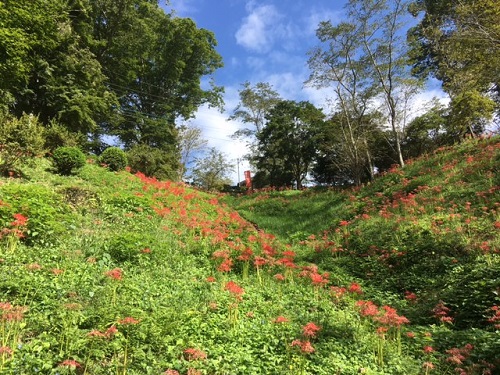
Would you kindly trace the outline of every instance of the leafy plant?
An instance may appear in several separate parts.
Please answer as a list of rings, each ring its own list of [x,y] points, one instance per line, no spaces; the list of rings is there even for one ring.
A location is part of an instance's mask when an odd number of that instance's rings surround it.
[[[73,174],[77,170],[81,168],[85,165],[86,161],[85,155],[79,148],[75,147],[58,147],[54,152],[52,157],[55,169],[59,173],[63,175],[69,175]]]
[[[112,171],[119,171],[124,169],[127,165],[128,161],[126,153],[121,149],[117,147],[107,147],[99,157],[99,162],[105,166]]]

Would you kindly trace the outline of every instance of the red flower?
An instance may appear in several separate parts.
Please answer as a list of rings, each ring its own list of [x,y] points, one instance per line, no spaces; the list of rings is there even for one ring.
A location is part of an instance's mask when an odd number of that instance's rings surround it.
[[[301,351],[302,352],[308,354],[313,353],[315,350],[309,341],[294,340],[291,344],[292,347],[298,346]]]
[[[193,348],[188,348],[184,350],[184,356],[186,360],[190,361],[199,360],[203,360],[207,358],[207,354],[201,350]]]
[[[256,256],[254,260],[254,264],[257,268],[258,267],[265,265],[268,261],[265,258],[258,256]]]
[[[357,283],[353,282],[350,286],[348,290],[349,290],[349,292],[357,294],[362,294],[363,292],[361,286]]]
[[[241,297],[244,293],[244,289],[242,288],[237,284],[233,281],[230,281],[226,283],[224,290],[228,291],[232,294],[239,300],[241,300]]]
[[[429,346],[425,346],[423,349],[424,353],[428,353],[427,354],[434,352],[434,351],[433,347]]]
[[[317,332],[322,329],[315,324],[316,323],[310,322],[303,327],[303,335],[307,337],[315,337]]]
[[[13,354],[13,350],[10,347],[6,346],[0,346],[0,355],[6,354],[10,356],[14,355]]]
[[[117,333],[118,333],[118,328],[117,330],[116,326],[112,325],[105,331],[105,335],[107,338],[111,338],[113,336]]]
[[[180,375],[178,371],[171,369],[167,369],[164,373],[163,371],[163,375]]]
[[[285,276],[280,273],[277,274],[276,275],[275,273],[274,278],[279,281],[283,281],[285,280]]]
[[[229,272],[231,271],[233,262],[232,261],[230,258],[227,258],[221,263],[217,269],[220,272]]]
[[[378,306],[371,301],[365,301],[361,300],[356,302],[356,306],[360,307],[361,311],[360,312],[362,316],[377,316],[379,313]]]
[[[212,283],[217,281],[216,280],[215,277],[211,276],[209,276],[206,278],[206,282]]]
[[[289,319],[283,316],[278,316],[277,318],[273,320],[273,323],[284,323],[289,322]]]
[[[131,317],[126,317],[118,321],[119,324],[124,325],[134,325],[139,323],[141,321]]]
[[[112,279],[117,280],[122,280],[123,272],[120,268],[115,268],[111,270],[106,272],[105,271],[105,275]]]
[[[11,222],[11,226],[17,227],[24,226],[25,226],[28,220],[28,218],[21,214],[13,214],[15,221]]]
[[[81,366],[81,364],[74,360],[66,359],[68,360],[65,360],[58,365],[61,367],[65,367],[80,368]]]

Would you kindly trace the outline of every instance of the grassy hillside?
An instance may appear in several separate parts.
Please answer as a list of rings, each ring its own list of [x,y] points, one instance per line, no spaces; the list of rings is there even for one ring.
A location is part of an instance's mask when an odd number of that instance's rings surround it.
[[[267,193],[233,199],[205,194],[182,185],[123,172],[114,173],[89,162],[75,177],[53,175],[49,161],[41,158],[23,169],[24,178],[0,178],[0,374],[357,374],[455,374],[458,367],[468,374],[481,374],[498,364],[500,341],[495,325],[500,319],[498,309],[498,236],[498,189],[499,141],[494,139],[442,152],[378,179],[374,184],[358,191],[345,192],[321,191]],[[226,199],[261,229],[257,228],[223,203]]]

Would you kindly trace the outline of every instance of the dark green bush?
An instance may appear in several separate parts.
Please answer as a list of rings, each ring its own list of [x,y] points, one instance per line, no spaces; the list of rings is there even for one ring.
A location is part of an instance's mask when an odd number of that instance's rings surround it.
[[[127,153],[128,159],[132,172],[141,172],[148,176],[157,178],[163,180],[173,180],[177,179],[178,173],[178,167],[179,167],[176,154],[165,151],[145,145],[136,145]]]
[[[99,162],[106,165],[111,171],[119,171],[124,169],[127,165],[128,161],[126,153],[121,149],[117,147],[109,147],[103,151],[99,158]]]
[[[48,126],[45,131],[45,147],[47,151],[53,153],[57,148],[62,147],[77,147],[85,142],[85,138],[82,134],[69,131],[67,128],[53,121]]]
[[[37,117],[25,114],[19,118],[3,117],[0,118],[0,174],[5,175],[13,172],[17,175],[22,164],[32,157],[38,156],[44,154],[44,128],[39,122]]]
[[[53,158],[54,165],[57,172],[63,175],[70,175],[85,165],[86,161],[85,155],[79,148],[75,147],[59,147],[54,151]]]

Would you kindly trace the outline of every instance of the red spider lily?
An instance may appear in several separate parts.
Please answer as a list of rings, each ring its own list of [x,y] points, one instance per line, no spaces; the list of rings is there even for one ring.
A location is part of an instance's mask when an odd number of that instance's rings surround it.
[[[273,249],[272,246],[266,243],[265,242],[262,246],[263,250],[264,253],[270,257],[274,257],[276,254],[276,250]]]
[[[0,346],[0,355],[2,355],[6,354],[10,356],[14,355],[13,354],[13,350],[10,347],[6,346]]]
[[[309,322],[302,328],[303,334],[306,337],[315,337],[317,332],[320,331],[321,328],[316,325],[315,323],[311,322]]]
[[[172,369],[168,369],[161,374],[166,375],[179,375],[181,374],[177,371]]]
[[[232,269],[233,261],[229,258],[227,258],[221,263],[217,269],[220,272],[230,272]]]
[[[60,363],[59,364],[58,366],[61,367],[80,368],[81,366],[81,364],[74,360],[67,359]]]
[[[415,333],[410,331],[411,332],[407,332],[406,335],[408,338],[412,339],[416,337]]]
[[[21,321],[24,317],[24,313],[27,309],[26,307],[22,306],[14,306],[12,305],[8,302],[0,302],[0,321],[13,322],[17,322]]]
[[[104,333],[107,338],[110,338],[114,336],[114,335],[118,333],[118,330],[115,325],[111,325]]]
[[[55,268],[50,271],[56,276],[61,274],[64,273],[64,270]]]
[[[119,320],[118,323],[118,324],[125,325],[135,325],[139,323],[141,321],[131,317],[126,317],[124,318]]]
[[[101,338],[106,338],[106,337],[105,333],[103,333],[98,330],[92,330],[86,335],[90,337]]]
[[[377,318],[376,319],[376,320],[385,325],[398,327],[402,325],[402,324],[406,324],[410,322],[409,321],[406,317],[398,315],[395,309],[389,306],[383,306],[382,309],[386,311],[384,315]]]
[[[14,221],[9,224],[13,227],[21,227],[26,225],[28,220],[28,218],[21,214],[13,214],[15,221]]]
[[[289,319],[283,316],[279,316],[273,320],[273,323],[277,323],[277,324],[281,323],[285,323],[289,322]]]
[[[430,353],[434,352],[434,348],[431,346],[424,346],[423,349],[424,353],[430,354]]]
[[[268,259],[267,261],[265,258],[258,256],[256,256],[254,260],[254,264],[256,267],[260,267],[268,263]]]
[[[329,280],[328,281],[329,274],[327,273],[325,273],[322,275],[318,273],[311,273],[309,276],[311,280],[313,285],[320,286],[328,284]]]
[[[405,291],[405,299],[408,301],[416,301],[417,299],[417,295],[414,293],[409,291]]]
[[[347,292],[347,289],[343,287],[331,286],[330,289],[331,293],[334,298],[339,299]]]
[[[212,283],[217,281],[216,280],[215,277],[211,276],[209,276],[206,278],[206,282]]]
[[[114,280],[118,280],[118,281],[122,280],[123,272],[120,268],[115,268],[113,269],[105,272],[105,274],[106,276]]]
[[[309,354],[313,353],[315,350],[309,341],[294,340],[291,344],[292,347],[299,347],[302,353]]]
[[[361,288],[360,284],[354,282],[348,287],[349,292],[356,294],[363,294],[362,288]]]
[[[434,364],[431,362],[424,362],[422,366],[425,370],[430,370],[434,369]]]
[[[189,361],[200,360],[204,360],[207,358],[207,354],[201,350],[194,348],[188,348],[183,351],[185,359]]]
[[[349,225],[349,221],[343,220],[341,221],[340,221],[339,225],[342,226],[347,226]]]
[[[242,253],[238,258],[238,260],[244,261],[248,261],[251,257],[253,254],[253,252],[251,248],[248,247],[244,249]]]
[[[356,306],[360,307],[360,312],[362,316],[377,316],[379,313],[378,306],[371,301],[365,301],[361,300],[356,302]]]
[[[242,288],[237,284],[233,281],[228,281],[230,282],[227,282],[224,288],[224,290],[228,291],[236,297],[236,299],[241,300],[241,297],[244,293],[244,289]]]
[[[491,309],[494,313],[494,314],[490,319],[489,317],[488,322],[492,323],[496,323],[494,324],[495,328],[500,328],[500,324],[495,324],[498,322],[500,322],[500,306],[496,306],[496,305],[490,308],[490,311]]]
[[[447,315],[449,314],[450,310],[449,308],[445,306],[443,301],[439,301],[439,303],[433,308],[432,312],[434,313],[434,317],[438,319],[443,323],[451,323],[453,320],[453,318]]]
[[[276,274],[272,277],[275,277],[273,278],[279,281],[283,281],[285,280],[285,276],[280,273]]]

